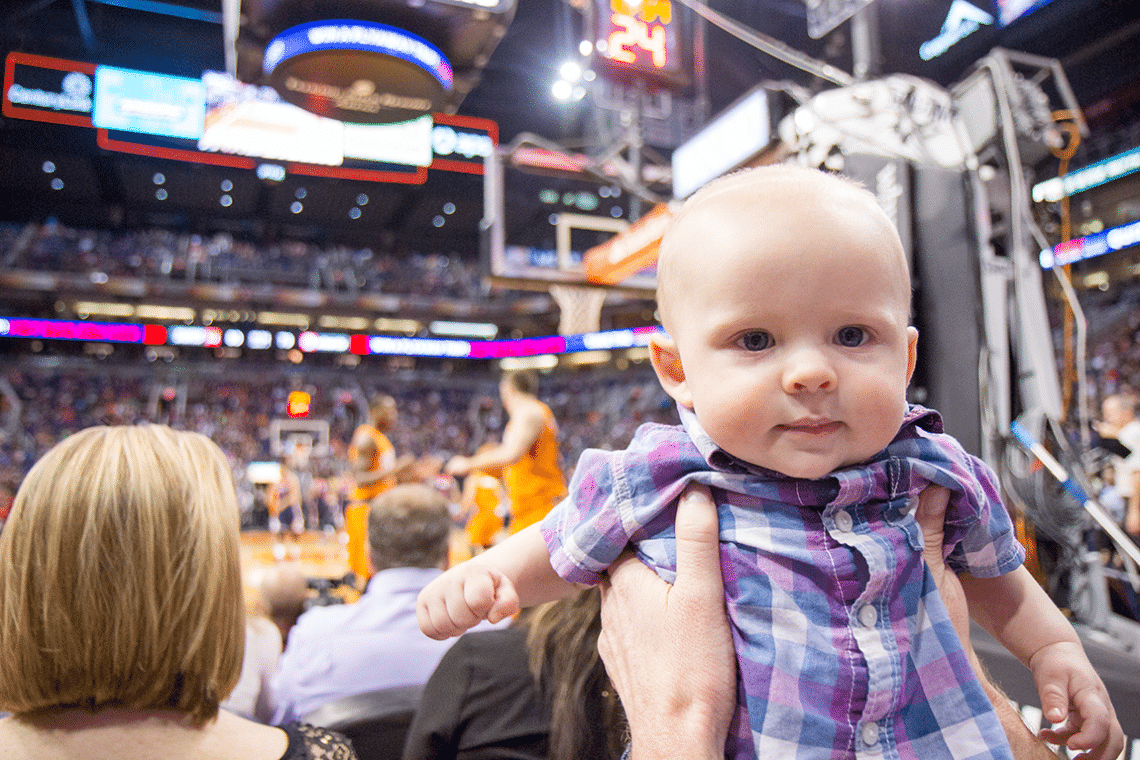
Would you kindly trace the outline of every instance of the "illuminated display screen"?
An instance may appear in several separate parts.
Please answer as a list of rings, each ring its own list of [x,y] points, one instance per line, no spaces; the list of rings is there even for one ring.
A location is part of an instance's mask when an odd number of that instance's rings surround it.
[[[321,117],[283,101],[273,88],[244,84],[225,73],[206,71],[200,81],[13,52],[8,54],[5,69],[3,111],[4,116],[98,129],[98,146],[107,150],[181,161],[255,170],[259,159],[283,162],[280,172],[369,181],[420,184],[427,180],[426,168],[482,175],[485,158],[498,143],[498,124],[488,119],[436,113],[390,124],[356,124]]]
[[[93,109],[93,88],[95,65],[23,53],[11,52],[6,59],[4,82],[3,115],[7,116],[82,127],[91,127],[91,113]]]
[[[764,88],[758,88],[731,106],[673,152],[671,160],[673,179],[673,190],[675,198],[685,198],[707,182],[742,164],[756,155],[771,142],[772,126],[769,104],[769,94]]]
[[[205,111],[205,99],[201,80],[170,76],[100,65],[95,71],[94,126],[101,128],[196,140],[202,133]]]
[[[595,0],[594,10],[597,24],[596,45],[611,74],[619,78],[641,75],[662,83],[679,84],[683,82],[684,76],[679,44],[678,21],[671,0]]]
[[[494,359],[641,347],[648,345],[650,336],[661,329],[655,326],[605,331],[567,336],[549,336],[511,340],[469,341],[465,340],[390,336],[370,336],[359,334],[278,331],[274,333],[257,328],[244,332],[236,328],[225,330],[210,326],[132,324],[40,319],[0,318],[0,337],[34,339],[94,341],[109,343],[195,347],[239,346],[243,344],[252,349],[268,349],[272,346],[282,350],[297,348],[306,353],[342,353],[449,358]]]
[[[269,76],[283,61],[317,51],[351,49],[396,57],[414,64],[431,74],[445,91],[452,90],[453,76],[450,64],[441,51],[433,45],[413,34],[384,24],[345,20],[312,22],[289,29],[275,37],[266,48],[264,60],[264,73]]]

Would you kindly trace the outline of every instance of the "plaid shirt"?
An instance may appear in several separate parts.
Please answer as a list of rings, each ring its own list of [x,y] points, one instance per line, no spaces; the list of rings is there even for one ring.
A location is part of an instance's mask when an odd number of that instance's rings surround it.
[[[554,569],[570,582],[593,583],[631,541],[646,564],[672,583],[676,570],[674,522],[676,499],[690,481],[709,485],[719,509],[722,571],[740,670],[738,706],[726,751],[731,758],[794,758],[1011,758],[1005,735],[967,660],[943,602],[921,556],[922,537],[911,510],[924,486],[937,483],[953,491],[946,515],[944,552],[952,569],[982,577],[1005,574],[1025,559],[999,495],[994,473],[943,431],[938,413],[912,405],[896,438],[868,463],[836,471],[817,481],[796,480],[740,461],[715,446],[689,410],[681,409],[683,427],[643,424],[626,450],[615,452],[592,450],[583,453],[571,484],[571,494],[541,524]]]

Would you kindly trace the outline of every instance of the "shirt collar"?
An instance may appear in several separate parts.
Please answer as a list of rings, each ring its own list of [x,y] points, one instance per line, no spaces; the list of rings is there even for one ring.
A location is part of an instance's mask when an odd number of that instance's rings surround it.
[[[367,584],[365,594],[375,592],[384,593],[414,591],[420,590],[436,577],[442,574],[442,570],[435,568],[398,567],[382,570],[374,574]]]
[[[678,410],[682,426],[710,468],[716,471],[735,474],[745,474],[758,476],[767,479],[787,477],[779,473],[747,462],[736,457],[719,447],[703,429],[693,410],[678,404]]]

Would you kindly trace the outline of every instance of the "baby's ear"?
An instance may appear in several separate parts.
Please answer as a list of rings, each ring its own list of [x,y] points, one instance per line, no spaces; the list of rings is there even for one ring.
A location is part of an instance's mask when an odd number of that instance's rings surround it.
[[[651,363],[665,391],[681,405],[693,409],[692,397],[687,384],[678,349],[674,340],[664,332],[657,332],[650,337],[649,349]]]
[[[907,327],[908,360],[906,377],[908,386],[916,367],[918,331],[914,326]]]

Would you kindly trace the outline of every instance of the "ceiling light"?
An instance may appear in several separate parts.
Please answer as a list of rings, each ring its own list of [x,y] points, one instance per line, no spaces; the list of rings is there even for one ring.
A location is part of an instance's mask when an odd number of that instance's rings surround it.
[[[195,309],[187,307],[176,307],[157,305],[139,305],[135,311],[135,317],[141,319],[150,319],[164,321],[193,321],[196,316]]]
[[[529,369],[551,369],[557,366],[558,362],[557,356],[549,354],[527,357],[508,357],[500,360],[499,364],[501,371],[515,371]]]
[[[555,98],[560,101],[566,101],[572,96],[572,85],[568,82],[564,80],[557,80],[552,86],[552,93]]]
[[[381,317],[376,319],[373,323],[374,328],[379,331],[386,332],[397,332],[411,334],[417,333],[420,328],[420,324],[416,320],[385,318]]]
[[[586,40],[582,40],[579,44],[579,50],[580,54],[584,56],[588,56],[593,50],[593,45],[590,41]]]
[[[75,302],[73,306],[74,310],[79,316],[84,317],[92,315],[103,316],[128,317],[134,315],[134,308],[129,304],[105,302]]]
[[[360,331],[368,330],[370,322],[367,318],[361,317],[346,317],[326,315],[318,318],[317,323],[318,327],[329,329]]]
[[[262,324],[266,325],[295,326],[305,329],[308,327],[310,321],[308,315],[297,313],[286,313],[267,311],[262,311],[257,314],[257,321]]]
[[[569,61],[562,64],[560,71],[561,77],[571,83],[578,80],[582,74],[582,68],[577,62]]]
[[[494,324],[487,323],[453,322],[447,321],[434,321],[429,324],[429,329],[433,334],[451,337],[467,337],[489,339],[496,337],[499,328]]]
[[[612,356],[611,352],[606,350],[597,350],[593,351],[586,351],[568,354],[563,357],[563,363],[572,366],[580,366],[602,364],[611,360]]]

